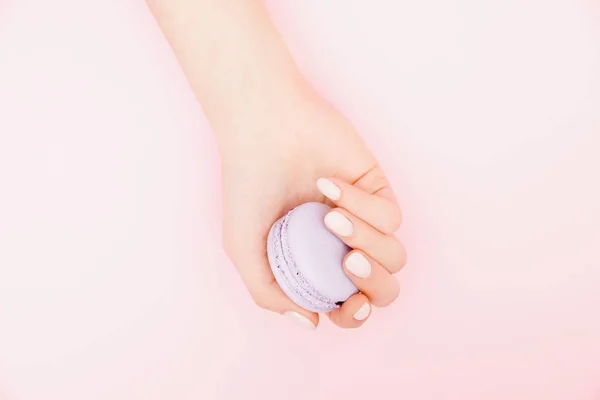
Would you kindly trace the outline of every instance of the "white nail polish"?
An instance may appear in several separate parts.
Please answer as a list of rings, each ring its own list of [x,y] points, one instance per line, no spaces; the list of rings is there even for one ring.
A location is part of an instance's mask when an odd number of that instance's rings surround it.
[[[314,323],[307,318],[300,314],[296,312],[292,311],[288,311],[283,314],[290,320],[297,325],[302,327],[308,330],[312,330],[316,329],[316,327]]]
[[[332,201],[336,201],[340,199],[341,195],[341,189],[330,180],[325,178],[321,178],[317,180],[317,187],[320,192]]]
[[[369,262],[361,253],[357,252],[353,252],[345,259],[345,266],[348,271],[354,275],[359,278],[367,278],[371,273],[371,266]]]
[[[368,302],[363,304],[357,312],[353,316],[355,320],[361,321],[365,319],[369,316],[371,308],[370,304]]]
[[[335,233],[340,236],[347,237],[352,235],[353,231],[353,226],[350,220],[340,213],[336,211],[332,211],[326,215],[324,220],[325,224],[329,229]]]

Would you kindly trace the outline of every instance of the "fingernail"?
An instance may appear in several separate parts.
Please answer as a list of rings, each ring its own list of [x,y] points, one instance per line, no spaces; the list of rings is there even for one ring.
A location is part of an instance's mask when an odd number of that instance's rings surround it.
[[[294,322],[293,323],[304,328],[304,329],[311,330],[317,329],[314,323],[310,320],[302,315],[296,312],[292,311],[288,311],[283,314],[290,320]]]
[[[331,181],[329,179],[321,178],[317,180],[317,187],[320,192],[328,198],[333,201],[338,201],[341,196],[341,189]]]
[[[350,220],[340,213],[336,211],[332,211],[326,215],[324,221],[326,226],[335,233],[341,236],[351,236],[353,232],[353,226]]]
[[[361,253],[357,252],[353,252],[345,259],[345,265],[346,269],[354,275],[359,278],[367,278],[371,273],[371,266],[369,262]]]
[[[365,319],[369,316],[371,308],[370,304],[366,301],[354,315],[354,319],[361,321]]]

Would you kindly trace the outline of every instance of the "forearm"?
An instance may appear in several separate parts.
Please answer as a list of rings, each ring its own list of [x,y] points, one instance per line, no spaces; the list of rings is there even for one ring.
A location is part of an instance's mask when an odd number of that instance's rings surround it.
[[[276,111],[271,109],[272,105],[296,98],[306,89],[302,77],[270,18],[265,6],[261,0],[148,0],[153,13],[172,47],[219,140],[225,135],[230,135],[256,115]]]

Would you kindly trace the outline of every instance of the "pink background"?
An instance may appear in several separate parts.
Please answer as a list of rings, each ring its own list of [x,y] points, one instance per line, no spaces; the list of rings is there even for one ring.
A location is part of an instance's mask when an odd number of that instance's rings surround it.
[[[218,155],[207,123],[164,39],[142,1],[0,0],[0,400],[264,399],[463,399],[600,399],[600,3],[588,0],[269,1],[270,8],[297,60],[315,85],[354,121],[385,166],[402,201],[406,222],[400,234],[409,249],[410,263],[402,274],[403,294],[394,306],[376,311],[366,326],[357,331],[340,331],[325,320],[317,332],[300,331],[280,317],[256,309],[220,248]]]

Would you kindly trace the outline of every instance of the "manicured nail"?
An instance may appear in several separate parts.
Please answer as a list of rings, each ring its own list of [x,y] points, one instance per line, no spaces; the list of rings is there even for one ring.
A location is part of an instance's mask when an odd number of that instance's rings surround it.
[[[326,226],[332,231],[338,235],[346,237],[352,235],[353,231],[353,226],[350,220],[340,213],[341,212],[333,211],[326,215],[324,221]]]
[[[329,179],[321,178],[317,180],[317,187],[320,192],[328,198],[333,201],[338,201],[341,196],[341,189],[331,181]]]
[[[361,253],[357,252],[353,252],[345,259],[345,265],[346,269],[354,275],[359,278],[367,278],[371,273],[371,266],[369,262]]]
[[[314,323],[310,320],[302,315],[296,312],[292,311],[288,311],[283,314],[290,320],[297,325],[302,327],[308,330],[312,330],[316,329],[316,327]]]
[[[370,304],[368,302],[363,304],[357,312],[353,316],[355,320],[361,321],[365,319],[369,316],[371,308]]]

